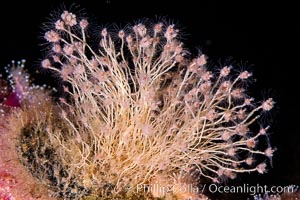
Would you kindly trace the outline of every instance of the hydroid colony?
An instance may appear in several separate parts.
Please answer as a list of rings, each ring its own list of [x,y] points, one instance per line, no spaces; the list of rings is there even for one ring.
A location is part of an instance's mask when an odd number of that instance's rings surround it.
[[[256,160],[260,156],[273,157],[274,148],[268,147],[260,150],[258,143],[266,141],[268,126],[261,123],[261,130],[252,130],[251,126],[259,118],[260,112],[266,112],[272,109],[274,103],[271,98],[261,102],[256,102],[246,93],[245,84],[253,75],[248,71],[234,72],[232,66],[225,66],[219,69],[210,70],[206,67],[207,57],[202,54],[192,58],[178,37],[179,32],[174,25],[162,23],[141,23],[113,34],[104,28],[99,34],[101,37],[98,48],[92,48],[89,44],[87,32],[89,25],[87,19],[80,19],[73,13],[64,10],[61,16],[45,34],[45,38],[50,48],[49,57],[42,61],[42,67],[61,77],[64,94],[59,98],[59,102],[54,102],[47,91],[28,86],[26,96],[24,91],[17,91],[18,81],[11,82],[21,104],[19,108],[11,109],[3,113],[6,125],[4,127],[6,134],[15,137],[9,149],[1,150],[15,152],[14,159],[20,162],[36,181],[48,188],[49,195],[53,198],[74,199],[94,198],[99,199],[118,197],[124,198],[161,197],[184,199],[189,198],[200,199],[202,195],[194,191],[182,191],[178,188],[188,184],[198,185],[203,177],[215,183],[221,183],[227,178],[234,179],[238,173],[252,172],[265,173],[267,164]],[[141,183],[149,186],[156,184],[174,189],[173,193],[158,192],[153,190],[137,191],[136,189]],[[17,75],[12,75],[13,80]]]

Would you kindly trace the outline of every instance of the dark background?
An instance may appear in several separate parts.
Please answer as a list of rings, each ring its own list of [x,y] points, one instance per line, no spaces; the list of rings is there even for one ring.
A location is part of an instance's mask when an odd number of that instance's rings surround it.
[[[69,8],[72,4],[74,10],[81,10],[72,3],[83,8],[80,12],[90,17],[92,22],[96,22],[103,27],[113,22],[119,27],[123,27],[129,22],[133,22],[143,18],[158,19],[162,17],[174,23],[183,31],[182,38],[191,52],[195,54],[200,50],[209,56],[209,60],[217,65],[225,63],[229,59],[238,65],[250,67],[256,79],[249,91],[258,99],[272,96],[277,103],[271,115],[273,119],[269,121],[272,125],[270,138],[273,146],[278,148],[273,159],[273,167],[269,167],[269,173],[264,175],[250,174],[243,175],[233,182],[227,184],[247,183],[251,185],[261,184],[274,185],[286,185],[293,184],[300,185],[300,165],[299,156],[300,152],[299,103],[297,96],[299,92],[299,73],[300,21],[300,12],[296,11],[298,7],[287,2],[273,3],[264,5],[251,1],[251,3],[219,3],[215,1],[199,1],[191,0],[171,1],[153,0],[136,2],[131,0],[120,1],[114,0],[82,1],[63,1],[53,0],[49,1],[22,2],[8,1],[1,5],[0,22],[0,66],[3,67],[13,59],[17,60],[26,58],[28,71],[34,72],[38,69],[40,60],[45,56],[42,24],[49,21],[50,12],[61,11],[64,7]],[[37,80],[41,79],[51,84],[50,74],[40,74],[39,76],[35,76]]]

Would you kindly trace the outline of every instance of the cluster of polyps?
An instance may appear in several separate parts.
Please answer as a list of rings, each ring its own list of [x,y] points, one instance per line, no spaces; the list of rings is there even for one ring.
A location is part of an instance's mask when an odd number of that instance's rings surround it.
[[[87,42],[88,21],[84,19],[78,20],[73,13],[65,11],[53,26],[53,30],[46,31],[45,38],[51,45],[51,57],[42,61],[42,67],[52,70],[62,78],[65,95],[60,99],[62,120],[68,128],[67,132],[56,135],[55,129],[48,128],[47,131],[51,140],[60,139],[61,148],[57,149],[59,155],[70,156],[69,163],[65,163],[77,177],[77,181],[86,188],[91,188],[96,184],[101,185],[109,183],[117,190],[124,186],[132,186],[154,180],[155,176],[162,173],[171,176],[180,172],[195,173],[208,178],[215,182],[219,182],[225,178],[235,178],[237,173],[256,171],[263,174],[266,170],[266,163],[255,163],[257,153],[271,158],[274,150],[270,147],[260,150],[257,143],[266,136],[268,126],[264,126],[256,132],[251,129],[251,125],[259,118],[259,112],[269,111],[274,105],[272,98],[260,103],[254,103],[254,99],[247,95],[243,84],[253,75],[248,70],[233,74],[231,66],[225,66],[217,71],[209,71],[206,67],[207,57],[203,54],[190,59],[182,44],[177,38],[178,31],[174,26],[161,23],[146,25],[141,23],[133,26],[132,29],[121,30],[118,34],[110,34],[106,28],[99,32],[100,40],[98,49],[93,49]],[[61,153],[73,145],[77,147],[73,153]]]

